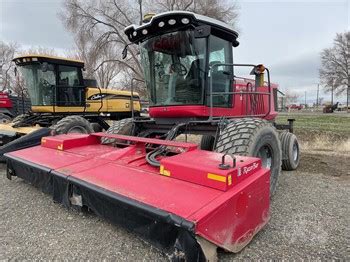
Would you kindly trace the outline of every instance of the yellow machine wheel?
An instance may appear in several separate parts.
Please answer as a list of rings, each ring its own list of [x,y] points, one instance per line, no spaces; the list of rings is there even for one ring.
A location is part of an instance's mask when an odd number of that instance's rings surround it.
[[[52,127],[56,133],[56,134],[60,134],[77,133],[88,134],[93,132],[93,129],[89,121],[84,118],[80,116],[76,116],[72,115],[74,116],[68,116],[64,118],[57,122],[57,124]]]

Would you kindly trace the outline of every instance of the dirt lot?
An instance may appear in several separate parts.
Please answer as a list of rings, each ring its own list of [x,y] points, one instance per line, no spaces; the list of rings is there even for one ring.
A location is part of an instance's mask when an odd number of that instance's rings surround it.
[[[294,172],[282,172],[277,193],[272,201],[272,218],[268,226],[255,237],[251,244],[238,254],[219,253],[220,260],[226,261],[247,259],[326,260],[350,260],[350,205],[349,201],[350,191],[350,134],[346,132],[319,132],[309,129],[297,128],[297,133],[301,141],[303,149],[300,168]],[[127,260],[140,261],[167,260],[167,257],[150,245],[122,228],[112,225],[92,214],[85,214],[72,210],[68,210],[58,204],[53,203],[50,196],[44,194],[20,179],[6,180],[3,165],[0,172],[0,214],[1,218],[0,231],[0,260],[14,260],[33,259],[50,260],[54,259],[83,260]]]

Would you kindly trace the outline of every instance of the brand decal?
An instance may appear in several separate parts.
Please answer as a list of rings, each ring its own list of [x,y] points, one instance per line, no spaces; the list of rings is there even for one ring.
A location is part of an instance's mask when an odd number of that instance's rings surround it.
[[[104,98],[105,96],[106,98],[106,94],[95,94],[91,96],[90,95],[89,100],[99,100]]]
[[[254,163],[248,166],[242,167],[244,168],[240,168],[238,169],[238,173],[237,175],[238,177],[242,175],[245,175],[258,168],[259,166],[260,165],[256,162],[254,162]]]

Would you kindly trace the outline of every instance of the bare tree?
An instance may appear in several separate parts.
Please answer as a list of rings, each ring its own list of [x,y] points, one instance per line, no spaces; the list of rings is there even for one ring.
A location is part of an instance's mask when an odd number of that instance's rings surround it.
[[[130,87],[132,78],[143,79],[142,67],[139,60],[138,50],[136,46],[132,45],[128,47],[128,56],[126,60],[122,59],[120,54],[125,45],[129,43],[127,38],[124,33],[125,27],[131,24],[139,24],[142,19],[142,13],[153,11],[159,12],[173,10],[182,10],[193,11],[232,23],[236,20],[237,14],[235,5],[231,4],[227,1],[211,0],[196,1],[190,0],[155,0],[157,1],[145,0],[132,1],[126,0],[65,0],[60,16],[66,28],[72,32],[75,36],[80,55],[85,62],[89,72],[96,77],[100,74],[100,78],[107,72],[105,67],[108,63],[112,63],[119,71],[108,71],[113,80],[117,75],[126,88]],[[103,83],[109,85],[112,81],[103,81]]]
[[[27,91],[26,91],[23,79],[19,74],[16,74],[14,69],[15,65],[12,61],[15,56],[19,51],[19,46],[14,43],[8,43],[0,42],[0,69],[2,69],[2,74],[0,74],[1,78],[2,86],[0,87],[2,91],[9,91],[15,95],[27,97],[28,95]]]
[[[11,83],[14,79],[14,75],[12,70],[14,66],[12,59],[13,59],[15,54],[18,49],[18,45],[13,43],[11,43],[7,44],[1,41],[0,42],[0,70],[2,71],[0,75],[2,85],[0,87],[2,91],[7,89],[10,90],[11,88]]]
[[[350,32],[346,32],[341,34],[337,34],[334,40],[333,47],[324,49],[321,54],[321,59],[322,67],[320,70],[320,78],[326,89],[324,90],[334,92],[338,95],[346,93],[347,97],[347,107],[349,107],[350,78]]]
[[[156,9],[154,10],[159,12],[166,11],[181,10],[194,12],[200,14],[217,19],[230,24],[234,25],[238,17],[237,6],[234,1],[212,0],[203,0],[199,1],[191,0],[157,0],[155,1],[149,0],[149,5],[146,6],[151,6]]]
[[[96,46],[94,39],[88,37],[84,34],[78,34],[75,38],[76,49],[69,54],[77,59],[81,60],[85,62],[84,78],[92,78],[97,80],[99,87],[105,88],[109,87],[114,84],[114,80],[120,72],[119,64],[115,60],[121,55],[116,53],[114,49],[111,45],[105,45],[101,47]]]
[[[101,65],[107,63],[116,63],[123,72],[132,72],[137,78],[142,78],[142,69],[139,60],[136,47],[132,46],[129,47],[129,56],[126,61],[121,59],[121,49],[129,42],[123,31],[126,26],[133,23],[137,23],[138,17],[137,5],[130,5],[129,1],[118,1],[114,0],[100,1],[89,0],[85,1],[79,0],[66,0],[64,4],[64,10],[60,15],[66,27],[81,39],[89,38],[92,42],[93,48],[97,49],[92,53],[95,58],[95,61],[99,61],[95,68],[101,68]],[[104,56],[102,50],[106,50],[113,56],[102,59],[97,59],[96,55]]]
[[[40,46],[36,46],[38,47],[33,47],[26,49],[17,51],[18,55],[41,55],[54,56],[58,56],[58,55],[55,49],[51,48],[42,47]]]
[[[289,105],[295,103],[299,102],[298,101],[301,96],[299,93],[290,91],[287,90],[285,94],[286,104]]]

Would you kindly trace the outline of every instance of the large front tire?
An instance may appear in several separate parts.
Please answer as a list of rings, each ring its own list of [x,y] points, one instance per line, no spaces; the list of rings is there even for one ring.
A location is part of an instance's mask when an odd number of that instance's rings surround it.
[[[55,132],[57,134],[62,134],[75,133],[86,134],[93,133],[93,129],[91,124],[89,121],[84,118],[80,116],[76,116],[72,115],[74,116],[68,116],[58,121],[52,128]]]
[[[270,195],[272,196],[275,192],[279,175],[281,172],[281,165],[282,153],[280,140],[276,129],[268,122],[261,119],[245,118],[235,120],[228,124],[220,134],[216,146],[216,151],[222,153],[228,153],[245,156],[261,157],[263,167],[270,169]]]

